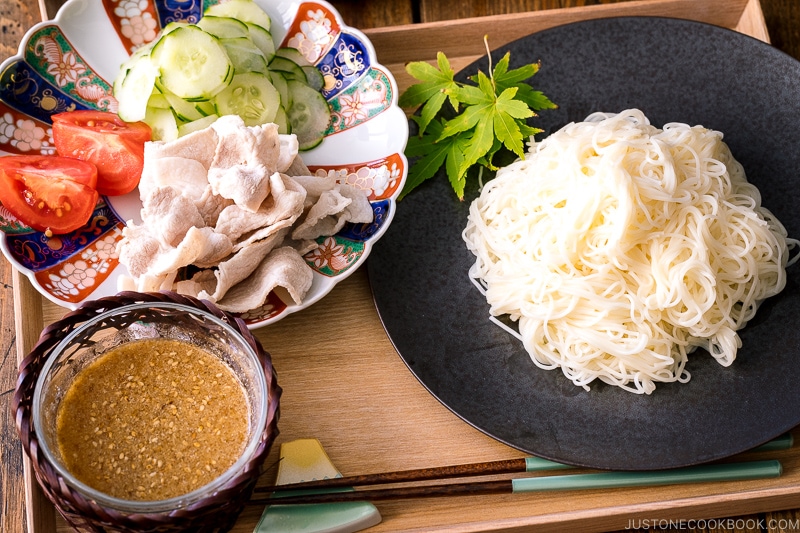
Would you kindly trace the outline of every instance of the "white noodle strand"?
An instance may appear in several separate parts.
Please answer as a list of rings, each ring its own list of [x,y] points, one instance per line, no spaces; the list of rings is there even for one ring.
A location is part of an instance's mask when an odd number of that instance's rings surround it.
[[[742,343],[737,332],[753,317],[760,302],[785,288],[789,249],[799,244],[761,203],[760,191],[746,180],[743,167],[733,158],[719,131],[672,122],[659,131],[641,111],[633,109],[617,114],[592,113],[584,122],[572,123],[530,147],[526,158],[501,169],[472,204],[463,239],[477,258],[469,273],[487,298],[492,316],[508,315],[518,323],[518,334],[493,317],[494,322],[519,338],[536,365],[548,369],[559,368],[574,383],[585,388],[596,379],[635,393],[651,393],[659,382],[688,382],[687,355],[701,346],[723,366],[732,364]]]

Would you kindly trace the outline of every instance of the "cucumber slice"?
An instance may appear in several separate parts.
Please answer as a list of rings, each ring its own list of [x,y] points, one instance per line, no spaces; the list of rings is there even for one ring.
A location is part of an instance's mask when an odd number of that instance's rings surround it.
[[[116,90],[118,86],[121,86],[122,82],[129,72],[135,65],[139,61],[144,57],[149,56],[152,48],[148,45],[139,48],[135,51],[121,63],[120,68],[112,84],[112,89]]]
[[[280,94],[281,102],[282,107],[287,108],[291,106],[291,99],[286,79],[281,72],[273,70],[269,72],[270,80]]]
[[[189,25],[188,21],[171,21],[164,26],[161,31],[161,37],[179,28]]]
[[[292,134],[296,134],[300,150],[308,150],[321,143],[329,126],[331,115],[328,103],[321,94],[304,83],[294,80],[288,80],[287,84],[292,100],[292,105],[286,110]]]
[[[216,37],[193,25],[186,25],[178,28],[166,35],[162,36],[152,50],[151,57],[160,67],[160,75],[156,83],[163,89],[187,100],[193,101],[210,99],[226,87],[233,77],[233,67],[225,49]]]
[[[217,114],[221,116],[234,114],[239,115],[248,126],[253,126],[273,121],[280,107],[280,95],[266,74],[254,72],[236,74],[228,86],[214,98]]]
[[[287,134],[291,133],[291,127],[289,123],[287,114],[283,106],[281,106],[278,111],[273,121],[278,127],[278,134]]]
[[[286,47],[281,47],[275,51],[275,55],[282,57],[291,61],[301,67],[306,66],[311,66],[312,64],[300,51],[294,48]]]
[[[120,65],[120,72],[122,76],[136,64],[142,58],[151,54],[155,41],[154,41],[138,48]],[[117,80],[121,77],[118,75]]]
[[[246,23],[249,33],[249,37],[260,50],[269,63],[275,55],[276,47],[273,39],[271,33],[260,26],[250,23]]]
[[[148,108],[144,120],[150,127],[152,131],[152,140],[172,141],[178,138],[178,124],[171,110],[158,108]]]
[[[163,93],[163,97],[167,102],[178,120],[185,122],[190,122],[204,117],[193,102],[187,101],[171,93]]]
[[[260,49],[247,37],[238,37],[240,38],[222,39],[220,41],[228,55],[234,68],[235,73],[255,72],[266,73],[268,69],[267,66],[267,61]]]
[[[306,76],[306,81],[308,85],[312,88],[317,91],[321,91],[323,89],[325,82],[324,78],[321,72],[314,66],[304,66],[301,67],[303,71]]]
[[[301,67],[292,61],[283,57],[278,56],[276,50],[276,55],[269,64],[269,68],[272,70],[276,70],[284,73],[287,79],[292,79],[306,83],[306,76]]]
[[[229,0],[207,7],[203,16],[221,16],[234,18],[244,22],[255,24],[269,31],[271,26],[271,20],[268,14],[252,0]]]
[[[232,38],[249,37],[249,31],[246,24],[238,20],[229,17],[211,16],[204,16],[195,24],[200,28],[209,33],[221,39]]]
[[[114,82],[113,93],[118,102],[118,114],[124,121],[131,122],[142,121],[145,117],[149,98],[153,92],[159,72],[158,66],[151,61],[149,54],[143,53],[138,56],[125,73],[120,75],[119,80]]]
[[[199,113],[203,116],[208,116],[216,114],[216,109],[214,104],[210,101],[205,101],[201,102],[196,102],[195,107]]]
[[[203,129],[209,126],[219,118],[217,115],[210,115],[200,119],[180,125],[178,128],[178,136],[180,137],[196,131]]]
[[[170,109],[170,105],[163,93],[155,91],[151,94],[147,103],[147,107],[156,108],[166,109]]]

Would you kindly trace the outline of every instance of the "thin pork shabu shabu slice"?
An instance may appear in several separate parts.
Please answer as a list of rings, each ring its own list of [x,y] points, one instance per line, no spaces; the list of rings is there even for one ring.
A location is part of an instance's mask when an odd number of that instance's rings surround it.
[[[142,205],[140,225],[129,220],[118,248],[120,259],[131,275],[122,279],[121,288],[141,291],[168,290],[211,300],[222,309],[233,312],[247,312],[264,304],[270,292],[280,287],[297,304],[301,303],[311,285],[312,271],[301,256],[317,247],[316,238],[337,233],[346,222],[367,223],[372,221],[373,213],[365,192],[325,177],[313,176],[298,154],[298,142],[294,135],[280,134],[276,124],[246,126],[241,118],[234,115],[222,117],[207,127],[173,141],[157,141],[146,144],[145,164],[139,188]],[[191,270],[191,276],[181,276]]]

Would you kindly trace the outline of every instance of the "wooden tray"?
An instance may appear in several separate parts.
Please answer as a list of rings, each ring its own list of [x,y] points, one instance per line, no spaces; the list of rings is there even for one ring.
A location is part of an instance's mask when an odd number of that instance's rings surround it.
[[[299,438],[319,438],[334,463],[346,475],[518,457],[522,454],[480,433],[441,405],[409,372],[385,334],[372,301],[366,271],[362,267],[313,307],[255,332],[272,356],[284,394],[281,403],[280,435],[266,464],[276,462],[280,443]],[[523,531],[535,525],[538,531],[564,530],[603,531],[631,528],[630,520],[650,519],[671,520],[724,517],[800,507],[800,447],[786,451],[759,454],[753,458],[780,458],[785,468],[784,476],[773,480],[700,484],[681,487],[640,488],[523,495],[467,497],[382,503],[378,505],[384,521],[370,531]],[[408,61],[433,59],[438,50],[445,51],[457,70],[483,54],[482,37],[488,33],[493,48],[544,28],[582,19],[627,15],[669,16],[694,19],[733,29],[769,42],[759,0],[646,0],[624,3],[367,30],[381,60],[396,76],[402,91],[410,82],[402,66]],[[41,297],[22,274],[15,273],[16,331],[20,358],[32,347],[44,325],[60,317],[65,311]],[[34,533],[69,530],[27,476],[28,530]],[[264,507],[254,505],[245,510],[234,531],[252,531]],[[274,471],[264,475],[264,484],[272,482]]]

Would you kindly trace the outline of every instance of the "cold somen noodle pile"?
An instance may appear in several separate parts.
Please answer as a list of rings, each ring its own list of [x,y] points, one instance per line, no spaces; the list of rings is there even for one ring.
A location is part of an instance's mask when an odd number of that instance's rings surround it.
[[[536,365],[548,369],[559,367],[568,378],[584,388],[597,379],[632,392],[650,394],[659,382],[688,381],[687,355],[701,346],[725,367],[733,362],[742,343],[737,332],[755,315],[759,302],[783,290],[789,249],[797,244],[773,215],[761,205],[760,191],[747,181],[743,168],[733,157],[720,132],[679,123],[666,124],[662,130],[652,126],[640,110],[628,110],[618,114],[593,114],[582,123],[572,123],[530,147],[527,157],[500,170],[472,204],[463,237],[476,259],[469,275],[482,283],[492,316],[506,315],[518,322],[519,336]]]

